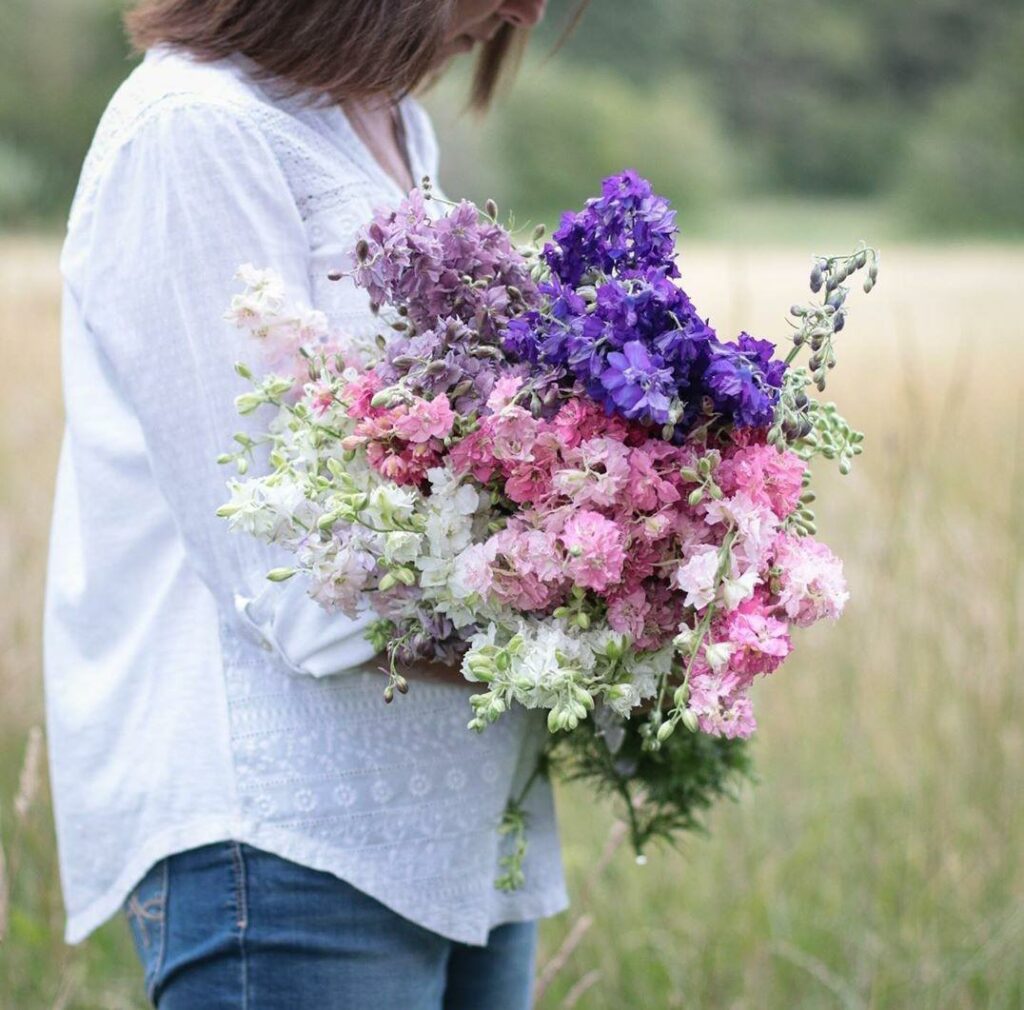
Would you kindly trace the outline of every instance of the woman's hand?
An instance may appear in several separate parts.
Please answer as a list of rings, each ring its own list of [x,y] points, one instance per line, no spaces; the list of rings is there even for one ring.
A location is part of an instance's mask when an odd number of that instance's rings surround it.
[[[437,683],[457,685],[468,688],[478,689],[479,685],[468,682],[462,674],[459,666],[438,662],[418,661],[400,670],[409,683],[411,690],[415,690],[415,683],[423,681]]]

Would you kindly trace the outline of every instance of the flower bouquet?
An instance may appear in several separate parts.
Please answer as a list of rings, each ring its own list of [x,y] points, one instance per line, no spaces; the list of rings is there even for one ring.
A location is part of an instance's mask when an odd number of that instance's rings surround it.
[[[747,768],[745,741],[756,728],[749,687],[775,671],[792,650],[791,629],[840,615],[848,596],[840,561],[815,536],[809,463],[821,455],[847,472],[863,441],[833,407],[807,395],[824,389],[847,314],[848,278],[865,269],[864,291],[876,283],[877,253],[862,244],[849,256],[815,257],[809,287],[822,297],[792,307],[789,352],[747,334],[721,340],[680,285],[673,209],[634,172],[605,179],[601,195],[563,218],[551,241],[518,243],[493,206],[441,201],[427,181],[396,209],[377,212],[336,274],[365,289],[382,325],[376,340],[366,346],[331,332],[323,315],[290,303],[275,273],[247,267],[228,316],[274,350],[281,368],[262,377],[239,365],[254,387],[237,401],[243,414],[270,405],[276,412],[260,439],[240,436],[241,448],[220,458],[241,469],[220,512],[234,529],[280,545],[294,554],[294,566],[269,573],[270,579],[304,578],[312,599],[352,616],[368,603],[378,615],[368,634],[386,658],[385,701],[410,689],[402,670],[419,659],[460,665],[466,679],[481,686],[467,713],[469,727],[481,732],[514,705],[546,710],[552,744],[546,760],[562,773],[623,796],[635,847],[698,826],[701,812]],[[248,462],[262,444],[269,448],[269,472],[246,477]],[[522,810],[511,804],[504,827],[523,845]],[[507,859],[501,887],[521,883],[521,860]]]

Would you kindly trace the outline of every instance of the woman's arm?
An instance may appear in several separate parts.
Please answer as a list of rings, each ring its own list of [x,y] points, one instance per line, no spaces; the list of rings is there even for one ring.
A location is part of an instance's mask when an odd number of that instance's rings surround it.
[[[175,517],[190,561],[225,613],[262,637],[292,671],[320,676],[364,664],[375,654],[362,633],[370,617],[355,621],[323,610],[306,596],[300,583],[279,585],[266,582],[265,572],[285,562],[280,550],[230,532],[214,512],[225,501],[227,472],[215,459],[232,445],[234,432],[258,428],[259,420],[238,416],[233,398],[246,388],[232,368],[238,359],[258,365],[259,348],[223,319],[237,267],[244,261],[277,269],[295,300],[310,303],[307,235],[286,177],[266,137],[246,111],[197,99],[158,110],[110,158],[81,227],[89,227],[88,262],[78,264],[74,288],[89,332],[136,413],[144,433],[152,472]],[[133,535],[129,512],[124,535]]]

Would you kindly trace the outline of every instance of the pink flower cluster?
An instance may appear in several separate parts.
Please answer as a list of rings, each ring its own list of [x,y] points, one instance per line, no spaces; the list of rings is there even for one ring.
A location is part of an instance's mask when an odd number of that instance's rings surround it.
[[[627,635],[638,652],[655,651],[670,643],[682,628],[695,628],[712,607],[707,636],[691,651],[689,703],[705,733],[747,737],[755,726],[747,691],[755,677],[772,673],[791,651],[789,627],[839,615],[847,597],[840,563],[823,544],[785,531],[785,521],[799,506],[805,465],[793,452],[780,453],[763,441],[763,433],[747,431],[709,456],[716,493],[690,498],[703,480],[696,474],[700,453],[694,445],[674,445],[582,398],[569,398],[551,418],[538,417],[516,403],[522,380],[514,376],[498,379],[477,425],[463,438],[456,433],[457,416],[443,393],[430,400],[417,397],[387,408],[372,406],[381,382],[372,372],[351,383],[342,394],[358,423],[345,448],[365,447],[371,465],[397,484],[422,485],[430,467],[445,465],[497,494],[504,528],[466,550],[458,560],[461,580],[481,597],[524,613],[546,615],[569,602],[574,586],[589,591],[612,630]]]
[[[749,735],[755,726],[747,692],[754,677],[772,673],[792,650],[788,628],[839,614],[847,597],[840,562],[819,542],[784,532],[784,521],[800,506],[804,462],[763,442],[761,432],[742,432],[737,442],[722,450],[712,477],[722,493],[690,505],[697,449],[663,442],[641,427],[608,415],[588,400],[569,399],[552,419],[537,418],[514,402],[516,385],[497,387],[479,427],[449,449],[447,464],[505,495],[518,508],[501,531],[470,550],[465,571],[469,587],[518,610],[543,613],[566,603],[573,586],[586,588],[604,603],[607,623],[641,651],[661,649],[684,626],[694,626],[713,604],[715,609],[705,646],[695,652],[691,673],[691,704],[704,731],[726,736]],[[723,584],[720,569],[726,536],[731,536]]]
[[[343,441],[343,447],[348,450],[365,447],[370,464],[384,476],[398,484],[419,486],[425,479],[427,470],[441,464],[447,436],[451,434],[456,417],[446,396],[438,396],[430,400],[414,396],[410,402],[387,408],[372,406],[372,399],[381,387],[381,380],[372,371],[347,385],[342,394],[348,405],[348,415],[359,420],[354,433]]]

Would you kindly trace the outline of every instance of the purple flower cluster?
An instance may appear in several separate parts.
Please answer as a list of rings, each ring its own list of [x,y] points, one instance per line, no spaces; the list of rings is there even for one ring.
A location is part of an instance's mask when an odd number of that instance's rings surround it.
[[[536,302],[536,292],[527,263],[513,245],[507,231],[493,221],[482,219],[476,206],[464,200],[436,221],[428,214],[421,190],[414,190],[395,210],[379,209],[370,224],[360,232],[353,275],[355,283],[367,290],[376,308],[386,304],[404,312],[417,330],[431,329],[449,317],[471,325],[482,340],[494,340],[513,315]]]
[[[373,369],[386,386],[402,382],[405,388],[416,395],[427,399],[446,394],[456,411],[464,415],[481,412],[499,377],[512,374],[524,375],[528,366],[511,364],[497,346],[482,342],[471,326],[457,318],[449,317],[437,321],[432,327],[414,335],[397,335],[388,342],[384,358]]]
[[[504,329],[504,346],[510,355],[533,365],[558,369],[566,382],[578,384],[609,411],[637,421],[671,427],[678,438],[712,414],[722,426],[761,427],[771,423],[786,365],[772,359],[773,346],[743,334],[737,342],[721,342],[708,322],[700,317],[685,291],[673,280],[679,275],[673,257],[673,213],[664,199],[652,193],[649,183],[630,172],[604,180],[602,198],[589,201],[578,215],[567,214],[544,254],[552,275],[538,287],[542,304],[513,318]]]
[[[668,276],[678,276],[674,261],[675,214],[666,199],[653,193],[650,183],[630,170],[604,180],[601,197],[588,200],[580,213],[566,212],[553,236],[554,243],[545,247],[544,256],[554,275],[567,285],[577,286],[587,271],[594,269],[604,273],[649,267],[664,268]]]

